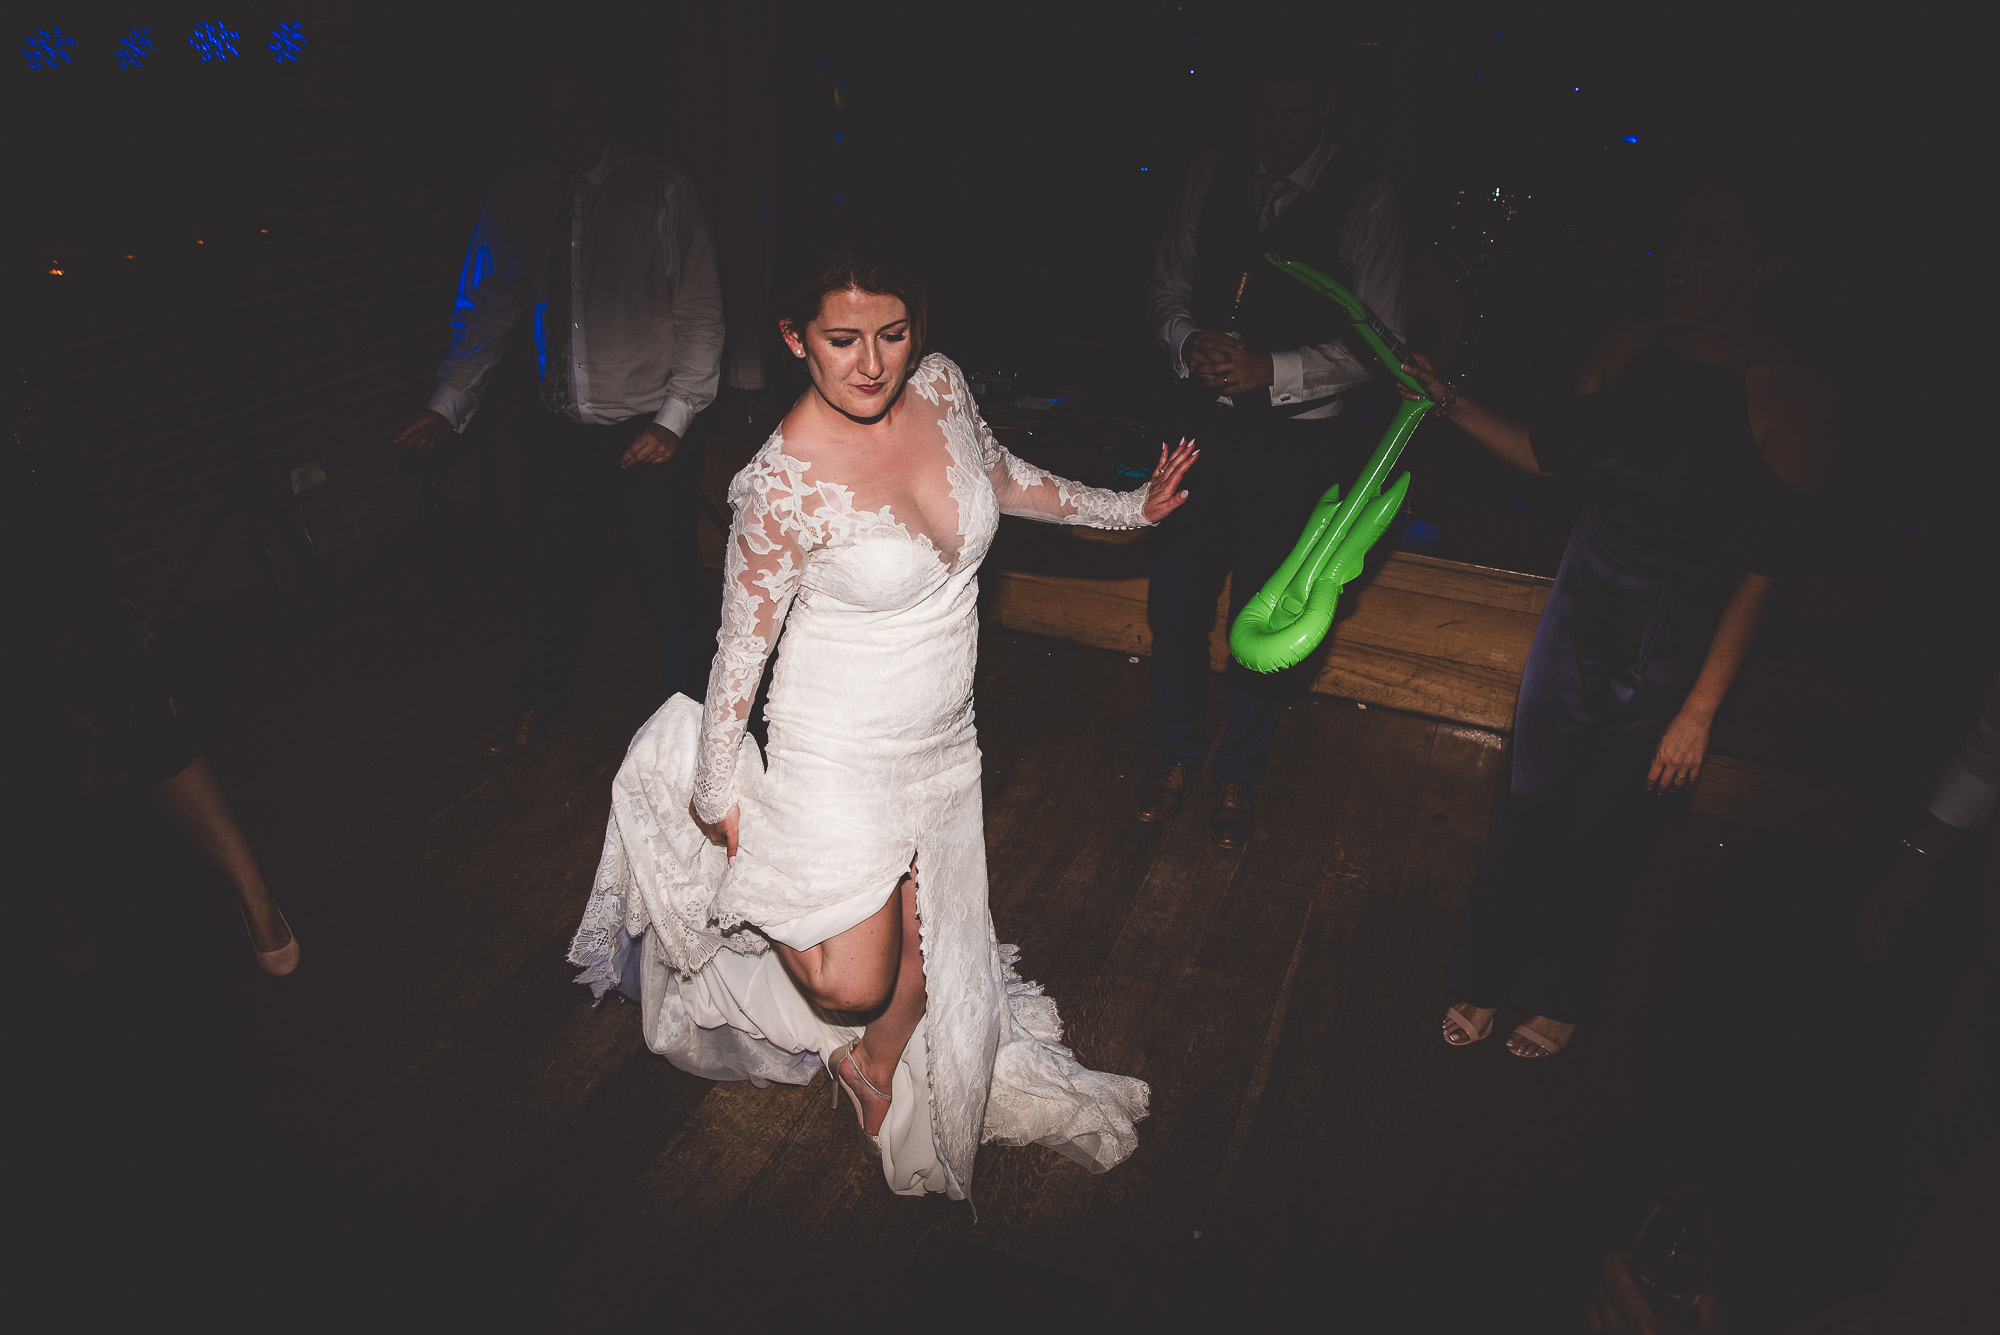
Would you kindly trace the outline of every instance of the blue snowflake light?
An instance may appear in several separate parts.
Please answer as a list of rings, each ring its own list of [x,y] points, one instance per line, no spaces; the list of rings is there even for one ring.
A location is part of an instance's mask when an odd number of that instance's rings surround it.
[[[197,24],[189,36],[189,42],[204,63],[226,60],[237,57],[240,53],[236,44],[242,34],[217,22],[203,22]]]
[[[23,41],[21,51],[31,69],[55,69],[72,64],[68,49],[74,47],[76,41],[58,29],[42,29],[34,32]]]
[[[297,63],[307,43],[300,22],[280,23],[271,31],[271,40],[268,45],[278,63]]]
[[[150,28],[134,28],[118,42],[117,55],[119,67],[126,70],[133,70],[141,68],[154,49]]]

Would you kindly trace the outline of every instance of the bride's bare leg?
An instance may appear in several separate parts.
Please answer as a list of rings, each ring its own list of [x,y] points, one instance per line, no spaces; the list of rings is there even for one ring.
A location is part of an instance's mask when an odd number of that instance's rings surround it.
[[[879,913],[847,932],[802,952],[777,944],[781,960],[806,997],[844,1021],[866,1026],[853,1054],[869,1081],[889,1092],[897,1064],[927,1005],[914,876],[906,876]],[[862,1100],[865,1127],[870,1134],[878,1133],[889,1106],[844,1068],[837,1075]]]

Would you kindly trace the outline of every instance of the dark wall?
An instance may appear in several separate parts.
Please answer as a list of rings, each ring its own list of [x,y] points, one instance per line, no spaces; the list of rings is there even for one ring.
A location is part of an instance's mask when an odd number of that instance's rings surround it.
[[[1163,376],[1141,306],[1151,254],[1186,160],[1239,131],[1244,71],[1271,42],[1344,54],[1352,88],[1342,134],[1379,155],[1401,182],[1416,236],[1452,247],[1476,269],[1487,316],[1475,386],[1500,400],[1561,379],[1604,315],[1645,296],[1658,223],[1676,184],[1709,161],[1750,158],[1796,182],[1813,218],[1812,334],[1853,391],[1851,473],[1875,510],[1938,533],[1981,529],[1973,391],[1986,375],[1968,353],[1987,248],[1963,206],[1971,89],[1951,56],[1967,44],[1899,12],[1836,18],[1807,7],[1409,5],[1375,15],[1224,3],[1036,3],[997,7],[888,4],[865,12],[786,2],[776,8],[779,263],[828,222],[895,236],[932,277],[938,344],[967,362],[993,361],[1118,402],[1145,400]],[[19,182],[10,200],[9,297],[30,354],[58,383],[102,503],[103,549],[144,596],[172,587],[237,466],[282,497],[300,467],[325,475],[296,501],[320,546],[337,557],[408,519],[417,493],[386,437],[422,400],[440,355],[462,245],[492,173],[521,156],[526,70],[538,53],[567,45],[597,61],[633,140],[696,157],[675,122],[682,7],[413,5],[315,0],[234,6],[237,59],[202,63],[186,35],[213,13],[185,6],[45,4],[18,24],[67,34],[69,64],[39,71],[17,56],[6,88]],[[252,574],[240,529],[226,525],[191,594],[211,599]],[[119,69],[117,45],[136,26],[150,28],[154,50],[139,69]],[[307,44],[281,64],[268,48],[272,27],[295,20]]]

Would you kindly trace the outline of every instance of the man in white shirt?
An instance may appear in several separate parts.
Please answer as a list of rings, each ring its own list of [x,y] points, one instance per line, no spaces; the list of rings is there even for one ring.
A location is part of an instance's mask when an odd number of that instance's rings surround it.
[[[1336,308],[1264,262],[1265,251],[1310,263],[1343,282],[1397,329],[1404,318],[1403,246],[1397,190],[1326,130],[1334,90],[1316,70],[1300,65],[1260,72],[1251,100],[1252,141],[1195,159],[1159,248],[1149,296],[1155,331],[1174,370],[1189,386],[1193,434],[1203,456],[1189,477],[1190,501],[1159,532],[1149,596],[1155,733],[1166,759],[1139,796],[1137,815],[1146,822],[1171,818],[1206,757],[1210,634],[1224,578],[1230,579],[1232,617],[1280,564],[1326,486],[1349,483],[1375,443],[1370,423],[1344,410],[1343,396],[1378,373],[1371,360],[1339,342],[1346,327]],[[1303,685],[1301,668],[1263,678],[1232,664],[1228,677],[1227,727],[1213,766],[1218,788],[1210,835],[1221,848],[1241,848],[1255,832],[1251,785],[1261,773],[1284,701]]]
[[[466,427],[513,326],[527,313],[535,339],[544,411],[528,427],[526,483],[528,542],[524,580],[519,708],[514,723],[486,748],[492,755],[513,755],[533,747],[566,695],[579,660],[597,555],[614,524],[630,549],[658,631],[661,675],[668,688],[702,698],[709,660],[699,635],[701,574],[695,540],[701,469],[698,449],[686,441],[695,416],[714,399],[724,336],[720,285],[704,209],[691,179],[673,168],[608,142],[604,97],[580,69],[560,64],[546,71],[540,91],[548,155],[495,181],[468,248],[454,313],[452,346],[427,407],[395,439],[401,445],[425,450]]]

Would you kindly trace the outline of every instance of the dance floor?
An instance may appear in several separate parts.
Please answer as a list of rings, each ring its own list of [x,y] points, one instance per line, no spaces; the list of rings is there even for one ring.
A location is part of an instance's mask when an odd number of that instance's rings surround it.
[[[348,607],[292,643],[216,628],[204,672],[216,758],[304,945],[304,967],[285,981],[253,973],[229,901],[159,839],[28,1002],[16,1093],[38,1116],[31,1165],[45,1279],[79,1312],[120,1302],[193,1320],[285,1303],[280,1328],[634,1330],[832,1325],[880,1331],[923,1318],[953,1329],[1177,1328],[1308,1314],[1319,1329],[1573,1329],[1603,1250],[1626,1242],[1658,1187],[1695,1173],[1726,1183],[1752,1314],[1794,1312],[1861,1282],[1914,1055],[1897,1028],[1936,998],[1923,978],[1861,984],[1843,947],[1866,870],[1850,849],[1696,815],[1663,844],[1634,903],[1607,1016],[1554,1062],[1513,1059],[1497,1040],[1457,1051],[1440,1042],[1438,968],[1492,820],[1506,765],[1501,736],[1321,696],[1291,708],[1263,785],[1259,838],[1240,856],[1209,845],[1204,786],[1178,821],[1143,827],[1129,816],[1135,782],[1150,759],[1145,665],[1123,655],[994,629],[984,639],[978,681],[994,918],[1059,1006],[1084,1061],[1150,1081],[1153,1107],[1132,1160],[1098,1177],[1039,1147],[983,1149],[969,1204],[893,1197],[828,1089],[712,1084],[680,1073],[643,1049],[633,1006],[592,1007],[562,958],[599,854],[611,777],[631,733],[661,701],[639,617],[621,593],[603,599],[574,707],[541,750],[508,763],[475,753],[508,709],[514,622],[501,613]]]

